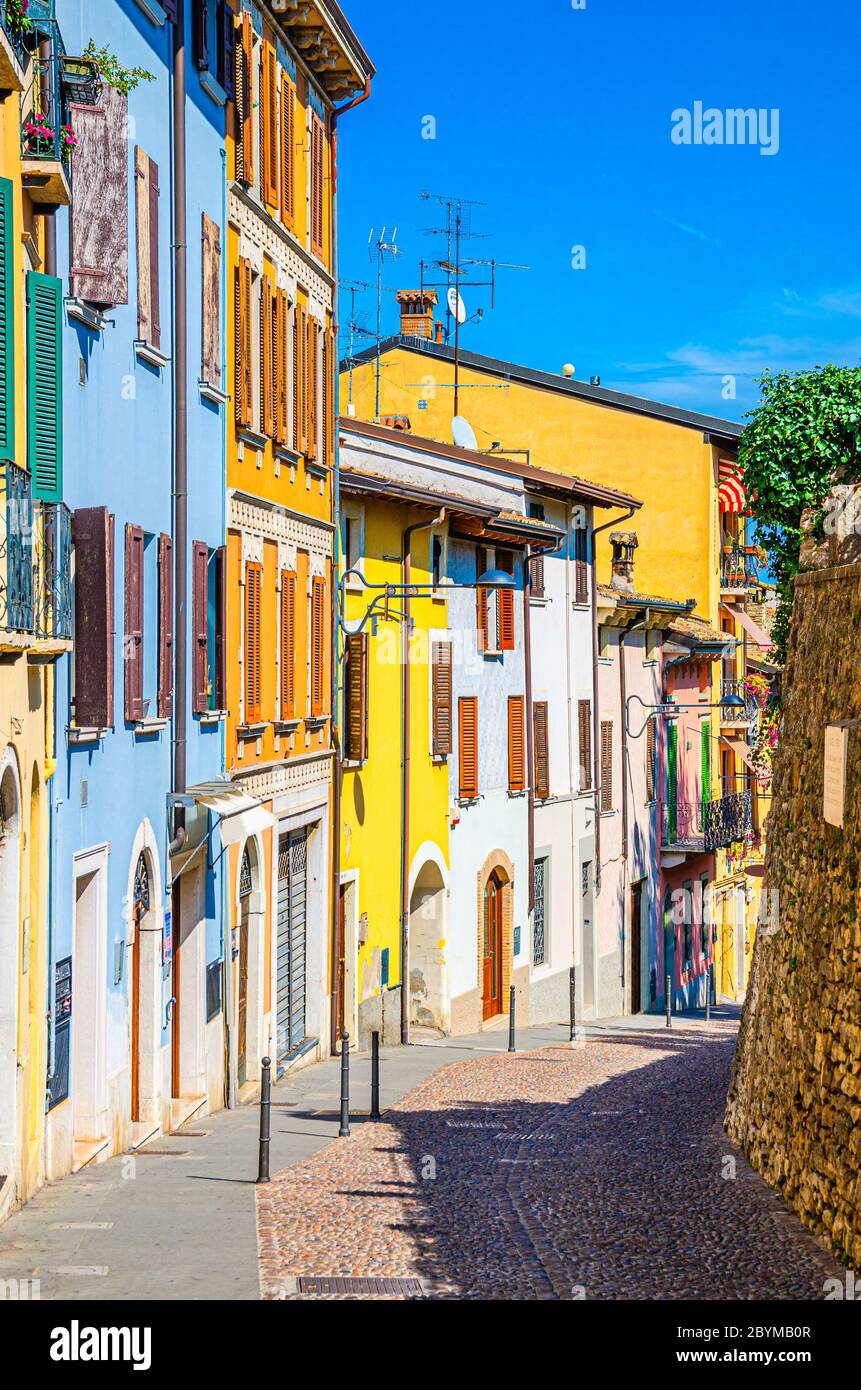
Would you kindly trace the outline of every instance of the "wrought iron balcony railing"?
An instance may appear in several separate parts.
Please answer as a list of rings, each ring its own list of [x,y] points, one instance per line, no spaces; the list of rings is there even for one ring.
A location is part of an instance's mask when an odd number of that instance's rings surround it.
[[[661,849],[692,854],[713,852],[743,838],[752,825],[751,795],[749,790],[712,799],[696,802],[663,801],[660,806],[661,824]]]
[[[21,69],[26,69],[30,56],[30,49],[27,41],[30,30],[26,20],[26,15],[19,0],[0,0],[0,25]]]
[[[30,473],[11,463],[0,461],[0,631],[41,639],[70,640],[72,636],[71,546],[71,514],[64,504],[33,501]]]
[[[68,173],[70,167],[74,138],[69,121],[69,107],[60,82],[58,56],[55,42],[51,56],[34,58],[30,70],[30,79],[22,100],[21,150],[23,160],[53,161],[61,163]]]
[[[758,710],[758,706],[740,680],[721,678],[721,696],[722,702],[728,695],[736,695],[745,701],[744,707],[722,706],[721,713],[721,720],[725,723],[736,723],[748,725],[755,719]]]
[[[749,548],[734,543],[723,547],[721,555],[721,589],[743,590],[758,584],[759,580],[757,564],[754,555],[748,553]]]
[[[34,630],[39,638],[69,640],[72,636],[71,535],[71,513],[63,503],[41,503],[41,526],[36,526],[34,556]]]

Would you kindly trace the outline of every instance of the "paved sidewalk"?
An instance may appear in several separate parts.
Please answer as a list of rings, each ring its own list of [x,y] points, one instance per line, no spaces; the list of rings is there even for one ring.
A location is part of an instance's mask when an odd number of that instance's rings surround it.
[[[39,1278],[42,1299],[256,1299],[260,1297],[255,1207],[259,1112],[255,1105],[192,1120],[185,1131],[156,1138],[138,1152],[95,1165],[46,1188],[0,1228],[0,1280]],[[271,1170],[273,1174],[318,1152],[337,1137],[340,1061],[334,1058],[290,1075],[273,1088]],[[381,1100],[385,1110],[446,1064],[507,1049],[507,1027],[466,1038],[423,1041],[409,1048],[385,1048],[381,1056]],[[370,1065],[368,1053],[351,1057],[351,1091],[354,1110],[368,1112]],[[567,1039],[568,1029],[552,1025],[519,1030],[518,1048],[538,1048]]]

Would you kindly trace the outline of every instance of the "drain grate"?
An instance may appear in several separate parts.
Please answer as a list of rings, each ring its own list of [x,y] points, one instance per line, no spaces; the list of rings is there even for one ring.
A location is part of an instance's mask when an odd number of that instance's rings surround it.
[[[172,1149],[148,1147],[144,1147],[135,1151],[135,1157],[163,1156],[168,1157],[184,1157],[192,1155],[192,1151],[185,1149]]]
[[[322,1296],[337,1294],[349,1296],[392,1296],[423,1297],[422,1283],[418,1278],[354,1277],[332,1277],[302,1276],[297,1279],[297,1293]]]

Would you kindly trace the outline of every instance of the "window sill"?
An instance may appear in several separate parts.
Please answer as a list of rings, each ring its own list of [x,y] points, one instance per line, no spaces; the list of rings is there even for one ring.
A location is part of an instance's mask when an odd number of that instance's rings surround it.
[[[226,105],[227,99],[226,92],[210,71],[206,70],[199,73],[202,88],[216,104],[222,107]]]
[[[251,740],[260,737],[270,725],[266,721],[257,723],[240,725],[237,729],[237,737],[243,740]]]
[[[477,805],[480,799],[478,795],[468,797],[460,796],[456,799],[459,807],[466,808]]]
[[[171,359],[145,340],[135,340],[134,344],[135,354],[138,360],[149,366],[161,370],[170,364]]]
[[[169,719],[162,717],[153,717],[133,721],[134,732],[136,736],[147,736],[161,731],[168,727]]]
[[[218,406],[225,405],[229,400],[229,395],[208,381],[204,380],[199,380],[198,384],[200,397]]]
[[[574,599],[572,602],[572,608],[577,610],[588,611],[591,607],[589,600],[580,600]]]
[[[598,813],[602,819],[614,817],[618,812],[614,809],[612,810],[603,810]]]
[[[599,656],[597,660],[598,660],[598,665],[606,667],[612,667],[614,663],[612,657],[605,657]]]
[[[75,745],[96,743],[101,741],[112,731],[107,727],[95,727],[69,726],[66,730],[69,743]]]
[[[166,15],[164,10],[157,0],[136,0],[137,5],[151,22],[161,28],[166,22]]]
[[[237,428],[237,438],[244,443],[248,443],[253,447],[259,450],[263,450],[270,441],[267,435],[258,432],[246,426]]]
[[[530,606],[535,607],[546,607],[550,601],[547,595],[536,595],[530,594]]]
[[[321,479],[325,479],[333,471],[330,465],[313,459],[305,458],[305,468],[306,472]]]
[[[81,324],[94,333],[100,333],[107,327],[109,320],[97,309],[85,301],[72,297],[64,300],[68,318]]]
[[[198,712],[197,717],[201,725],[215,725],[225,721],[228,713],[226,710],[210,710]]]
[[[330,716],[328,715],[306,717],[304,721],[306,729],[313,731],[323,729],[329,722]]]
[[[356,771],[365,766],[367,762],[367,759],[357,760],[359,759],[343,759],[341,765],[343,770],[352,771]]]
[[[292,466],[297,466],[301,458],[300,454],[285,445],[276,443],[274,447],[275,456],[281,461],[286,462]]]
[[[276,734],[285,735],[291,735],[295,733],[301,725],[301,719],[297,718],[286,720],[279,720],[275,722],[274,727]]]
[[[527,793],[526,789],[513,790],[509,788],[507,792],[509,799],[519,799],[525,797]]]

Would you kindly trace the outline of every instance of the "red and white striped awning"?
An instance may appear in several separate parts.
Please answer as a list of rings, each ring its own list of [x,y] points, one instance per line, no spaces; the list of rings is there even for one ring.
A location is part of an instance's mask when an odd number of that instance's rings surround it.
[[[719,458],[719,487],[718,492],[720,509],[721,513],[740,513],[746,510],[746,495],[740,467],[738,463],[729,459]]]

